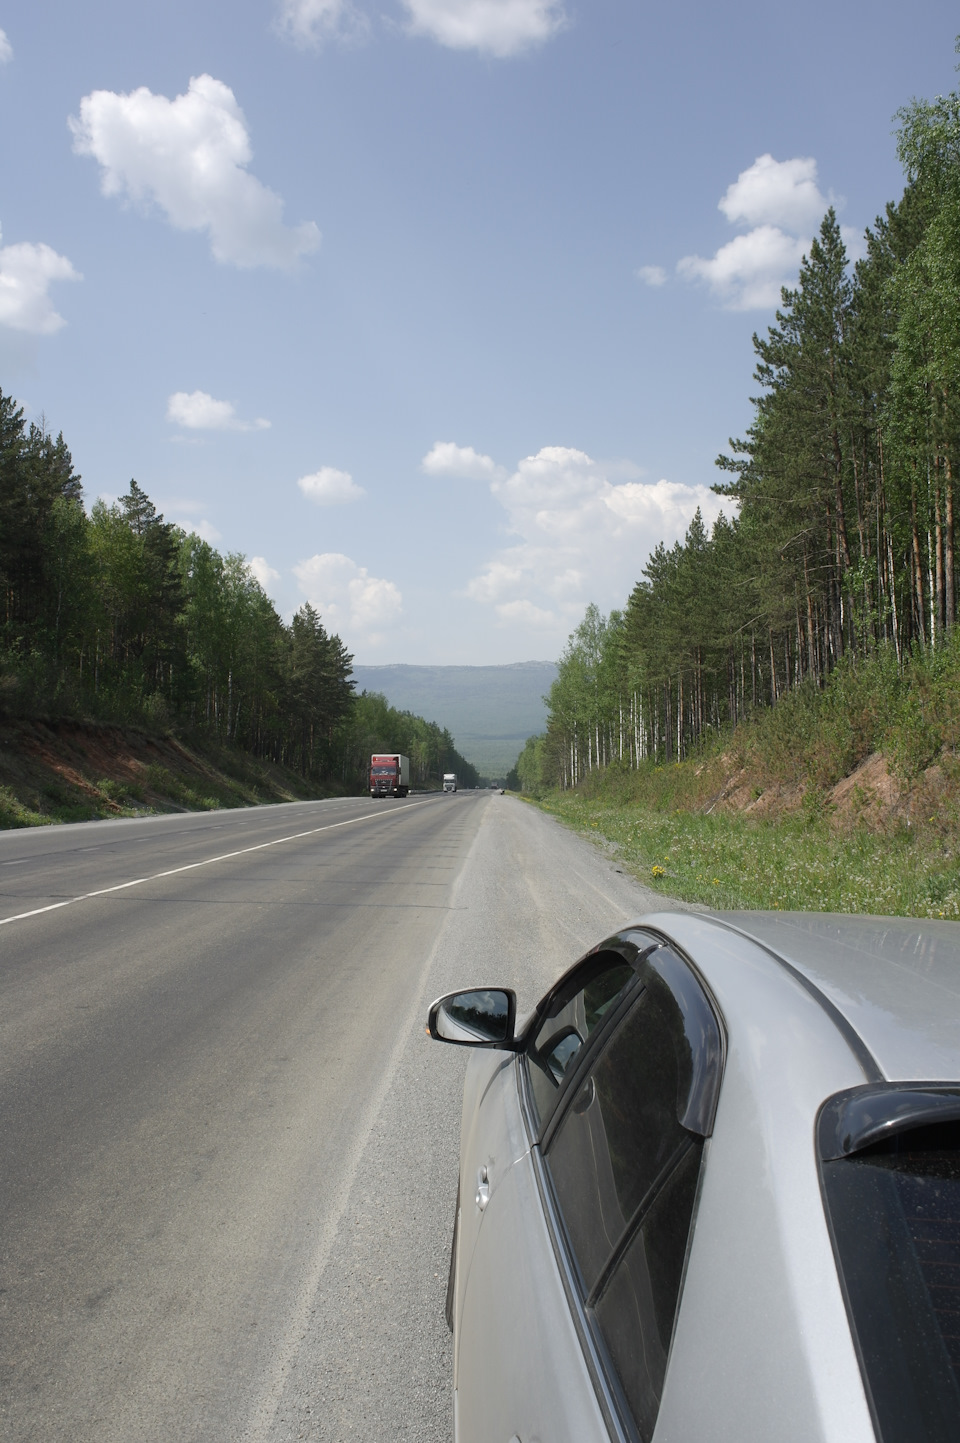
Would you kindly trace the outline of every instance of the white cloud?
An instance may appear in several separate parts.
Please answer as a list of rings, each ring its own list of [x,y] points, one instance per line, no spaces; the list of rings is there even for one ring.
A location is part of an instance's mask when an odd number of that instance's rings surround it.
[[[637,269],[636,274],[647,285],[653,287],[660,287],[665,284],[667,277],[666,269],[657,265],[646,265]]]
[[[820,193],[817,183],[817,164],[814,158],[796,158],[779,162],[768,153],[761,156],[730,185],[717,206],[731,223],[742,223],[749,226],[774,225],[795,233],[813,233],[832,201]]]
[[[249,431],[270,429],[271,422],[262,417],[250,422],[244,421],[237,416],[233,402],[216,400],[209,394],[199,390],[192,393],[179,392],[169,395],[167,409],[167,419],[189,430],[222,430]]]
[[[304,496],[320,505],[337,505],[357,501],[366,495],[365,489],[353,482],[351,474],[325,465],[315,473],[299,478],[297,484]]]
[[[221,539],[221,534],[217,528],[205,518],[198,521],[182,521],[174,523],[181,525],[182,529],[189,534],[196,534],[205,542],[212,544]]]
[[[5,32],[0,28],[0,64],[10,62],[13,58],[13,49]]]
[[[101,188],[106,196],[123,196],[142,206],[156,205],[176,229],[208,232],[215,259],[242,267],[264,266],[289,268],[320,245],[320,233],[313,221],[291,228],[282,223],[283,200],[248,172],[252,151],[245,119],[230,87],[206,74],[191,79],[186,93],[171,100],[142,87],[126,95],[97,90],[80,100],[80,118],[69,118],[76,153],[93,156],[102,167]]]
[[[388,580],[371,576],[367,570],[342,553],[323,553],[296,564],[294,571],[303,594],[319,612],[326,626],[354,644],[378,645],[384,638],[384,631],[398,620],[402,611],[402,596],[396,585]]]
[[[56,281],[82,279],[69,260],[44,243],[22,242],[0,248],[0,325],[19,331],[40,335],[52,334],[66,324],[64,318],[58,314],[48,293],[50,285]]]
[[[254,556],[248,561],[248,569],[262,588],[267,591],[271,583],[280,579],[280,573],[270,566],[264,557]]]
[[[500,622],[532,628],[553,631],[556,627],[556,617],[554,613],[538,607],[528,600],[522,599],[496,605],[495,610]]]
[[[411,33],[425,35],[452,49],[472,49],[501,58],[510,57],[549,39],[566,25],[566,17],[559,0],[402,0],[410,18]]]
[[[504,469],[496,464],[491,457],[477,452],[472,446],[462,447],[453,442],[437,441],[421,463],[422,470],[430,476],[447,476],[460,479],[492,481],[505,473]]]
[[[320,48],[325,42],[333,40],[347,41],[360,38],[369,31],[369,20],[348,0],[278,0],[276,26],[280,33],[302,48]]]
[[[639,577],[650,552],[661,540],[669,544],[683,537],[698,506],[708,528],[720,512],[720,499],[706,486],[692,486],[667,481],[613,480],[618,474],[637,475],[634,467],[598,463],[582,451],[553,445],[522,461],[511,475],[504,471],[491,482],[491,493],[505,508],[508,528],[516,540],[496,554],[466,586],[467,596],[492,609],[502,624],[553,631],[559,643],[577,622],[591,599],[603,607],[621,606]]]
[[[800,262],[810,247],[812,236],[833,198],[823,196],[817,185],[817,162],[812,158],[794,158],[779,163],[768,153],[757,158],[729,187],[717,205],[730,223],[751,226],[750,230],[720,247],[713,257],[686,256],[677,263],[677,273],[685,279],[705,282],[725,309],[744,310],[776,307],[780,300],[782,287],[795,283]]]
[[[707,259],[696,256],[685,257],[678,263],[677,271],[682,278],[705,281],[726,309],[739,310],[777,307],[781,298],[781,287],[795,283],[800,263],[810,244],[808,239],[797,239],[770,225],[763,225],[732,240],[718,250],[714,257]]]

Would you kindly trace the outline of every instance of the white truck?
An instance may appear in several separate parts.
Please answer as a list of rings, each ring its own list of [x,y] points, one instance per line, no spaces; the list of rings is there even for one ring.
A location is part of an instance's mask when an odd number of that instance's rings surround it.
[[[369,788],[371,798],[391,796],[396,797],[406,797],[409,791],[410,769],[409,759],[401,754],[372,754],[369,772]]]
[[[457,778],[455,774],[451,773],[443,774],[442,788],[444,792],[457,792]]]

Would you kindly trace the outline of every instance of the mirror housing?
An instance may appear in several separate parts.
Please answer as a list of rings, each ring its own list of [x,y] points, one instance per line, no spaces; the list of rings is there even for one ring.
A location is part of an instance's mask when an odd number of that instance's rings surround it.
[[[429,1011],[427,1030],[432,1039],[464,1046],[505,1050],[517,1050],[518,1044],[515,1033],[516,1011],[516,995],[511,989],[495,988],[476,988],[446,994],[435,1001]]]

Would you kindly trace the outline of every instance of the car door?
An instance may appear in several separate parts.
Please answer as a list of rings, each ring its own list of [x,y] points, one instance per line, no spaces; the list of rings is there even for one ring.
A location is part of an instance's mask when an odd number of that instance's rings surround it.
[[[723,1049],[717,1016],[688,966],[673,950],[634,933],[588,958],[541,1009],[522,1054],[513,1065],[516,1087],[503,1098],[515,1132],[525,1131],[530,1146],[509,1167],[485,1205],[460,1303],[456,1405],[458,1443],[591,1443],[595,1440],[651,1438],[663,1384],[697,1187],[703,1136],[709,1128]]]

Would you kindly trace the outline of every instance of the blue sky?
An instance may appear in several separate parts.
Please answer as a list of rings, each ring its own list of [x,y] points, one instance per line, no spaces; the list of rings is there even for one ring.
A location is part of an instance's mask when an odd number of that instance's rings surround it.
[[[855,252],[864,227],[903,189],[892,133],[898,105],[955,88],[956,7],[937,0],[711,4],[656,6],[624,0],[137,0],[0,3],[0,387],[69,441],[89,499],[121,495],[133,475],[167,517],[246,557],[285,616],[308,598],[361,662],[488,664],[557,656],[588,603],[622,606],[653,545],[681,537],[697,504],[716,514],[714,456],[750,422],[752,332],[771,323],[776,298],[831,200]]]

